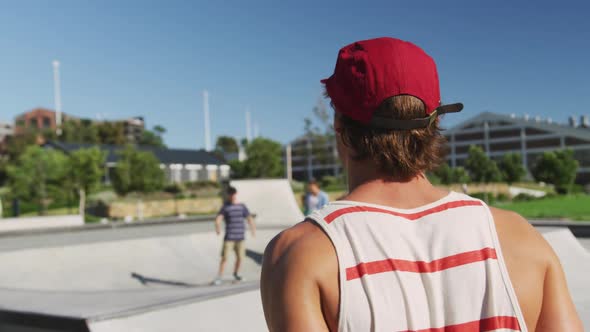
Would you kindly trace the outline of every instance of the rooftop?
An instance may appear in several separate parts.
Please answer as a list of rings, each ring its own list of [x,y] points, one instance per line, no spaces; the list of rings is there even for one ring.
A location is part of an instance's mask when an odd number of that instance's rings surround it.
[[[152,152],[161,163],[166,164],[191,164],[214,165],[221,165],[226,163],[214,155],[202,149],[198,150],[182,149],[176,149],[158,148],[146,146],[136,146],[137,149],[141,151]],[[101,145],[81,143],[69,143],[50,141],[44,145],[51,147],[67,152],[75,151],[80,149],[96,147],[108,153],[106,163],[113,163],[118,161],[118,152],[124,149],[126,146],[114,145]]]
[[[569,124],[565,124],[554,122],[538,117],[520,117],[496,113],[490,112],[483,112],[462,122],[457,125],[450,128],[443,133],[447,135],[469,129],[482,127],[484,122],[487,122],[496,127],[507,126],[524,126],[552,132],[590,141],[590,128],[578,126],[573,126]]]

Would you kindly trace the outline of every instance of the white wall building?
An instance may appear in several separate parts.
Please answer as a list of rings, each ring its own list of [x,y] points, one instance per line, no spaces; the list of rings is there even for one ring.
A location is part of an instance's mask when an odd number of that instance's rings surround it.
[[[7,138],[6,137],[14,135],[14,128],[12,124],[0,122],[0,143],[5,142],[3,141]]]
[[[138,147],[138,150],[152,152],[160,162],[160,168],[165,172],[167,180],[171,183],[179,183],[201,181],[221,181],[229,178],[230,174],[230,166],[205,150],[171,149],[144,147]],[[107,161],[105,166],[109,169],[115,168],[118,157],[117,152],[125,147],[123,146],[101,145],[99,148],[107,153]],[[77,144],[54,142],[49,142],[45,146],[59,149],[67,152],[90,147],[97,146],[90,144]],[[108,171],[105,181],[109,182]]]

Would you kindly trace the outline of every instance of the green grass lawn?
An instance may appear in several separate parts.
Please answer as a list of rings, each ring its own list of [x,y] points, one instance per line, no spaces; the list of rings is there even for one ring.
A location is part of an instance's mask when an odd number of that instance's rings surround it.
[[[497,207],[517,212],[527,218],[552,218],[590,221],[590,195],[577,194],[577,195],[558,196],[530,201],[514,202],[501,202],[494,204]]]

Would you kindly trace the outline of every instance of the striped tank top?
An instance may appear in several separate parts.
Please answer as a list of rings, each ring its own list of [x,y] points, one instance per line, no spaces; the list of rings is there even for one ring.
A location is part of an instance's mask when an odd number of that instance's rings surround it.
[[[526,326],[502,256],[493,218],[487,205],[481,201],[459,193],[451,192],[445,197],[433,203],[414,209],[400,209],[366,203],[347,201],[336,201],[308,216],[322,228],[332,241],[338,257],[340,286],[339,331],[419,331],[423,332],[510,331],[527,331]]]

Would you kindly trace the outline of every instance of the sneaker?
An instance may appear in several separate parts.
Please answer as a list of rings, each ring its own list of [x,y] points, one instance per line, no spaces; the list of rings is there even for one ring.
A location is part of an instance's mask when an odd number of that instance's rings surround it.
[[[236,273],[234,273],[234,278],[236,282],[244,281],[244,278]]]
[[[222,279],[219,277],[218,277],[211,283],[216,286],[223,284],[222,283]]]

